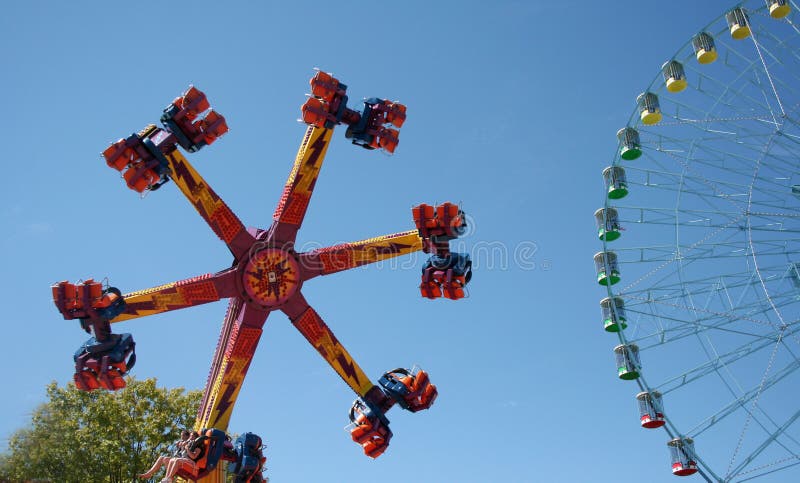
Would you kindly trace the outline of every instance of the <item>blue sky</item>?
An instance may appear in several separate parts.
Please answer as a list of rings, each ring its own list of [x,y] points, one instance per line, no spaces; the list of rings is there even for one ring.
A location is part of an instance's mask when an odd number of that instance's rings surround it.
[[[647,433],[638,426],[633,387],[616,380],[612,349],[617,340],[601,330],[592,256],[599,249],[592,214],[603,202],[602,168],[612,163],[618,129],[628,122],[637,94],[646,88],[662,66],[698,29],[725,11],[729,1],[625,2],[230,2],[166,2],[160,6],[110,2],[13,2],[0,15],[0,95],[5,185],[0,196],[0,252],[4,274],[5,397],[0,400],[0,442],[24,423],[51,380],[65,383],[72,377],[72,352],[86,337],[75,323],[61,320],[50,299],[50,284],[64,279],[103,278],[126,292],[229,267],[231,256],[171,183],[141,200],[99,156],[109,143],[157,120],[164,105],[193,83],[229,121],[230,134],[188,159],[248,226],[267,227],[305,128],[296,121],[314,66],[333,73],[347,85],[351,100],[375,96],[401,100],[409,110],[394,157],[358,149],[336,132],[297,243],[302,247],[324,246],[412,228],[411,205],[459,201],[475,223],[463,248],[500,247],[492,251],[473,251],[476,266],[468,300],[422,300],[417,289],[422,258],[394,266],[375,266],[312,280],[303,293],[366,372],[376,379],[386,369],[417,364],[428,370],[441,395],[432,409],[418,414],[389,412],[394,437],[387,453],[375,461],[366,458],[344,430],[353,394],[279,312],[270,317],[231,422],[232,432],[256,431],[268,442],[268,474],[273,481],[616,481],[672,481],[664,433]],[[120,324],[113,329],[132,333],[137,341],[136,377],[157,377],[161,385],[203,388],[226,304],[222,302]]]

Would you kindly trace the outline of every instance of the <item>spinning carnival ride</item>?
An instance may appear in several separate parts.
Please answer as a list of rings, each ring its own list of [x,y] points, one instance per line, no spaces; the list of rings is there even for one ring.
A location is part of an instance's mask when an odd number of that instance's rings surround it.
[[[472,274],[469,255],[450,252],[448,243],[466,230],[465,214],[451,202],[435,207],[423,204],[412,209],[416,229],[302,253],[294,251],[295,238],[304,218],[335,125],[347,124],[346,137],[365,148],[393,152],[398,142],[398,130],[406,120],[404,105],[376,98],[366,99],[361,113],[347,107],[346,86],[320,70],[310,81],[312,93],[302,108],[303,121],[309,124],[269,229],[247,228],[176,148],[194,153],[228,131],[224,118],[210,108],[204,94],[192,86],[168,106],[161,117],[162,129],[153,125],[115,143],[103,153],[108,165],[121,172],[129,188],[138,192],[153,191],[171,179],[235,257],[229,269],[122,295],[115,287],[105,287],[91,279],[75,285],[64,281],[52,286],[55,304],[66,319],[77,319],[92,336],[75,354],[75,384],[80,390],[106,389],[115,390],[125,386],[123,377],[135,363],[135,344],[130,334],[112,334],[110,324],[229,298],[228,308],[195,425],[196,430],[207,429],[209,443],[217,442],[215,457],[197,474],[181,473],[186,478],[219,482],[225,477],[216,463],[222,458],[234,462],[229,467],[240,481],[261,481],[260,438],[247,432],[234,447],[223,436],[268,315],[279,309],[358,396],[350,411],[351,436],[373,459],[384,452],[392,435],[385,414],[395,403],[413,412],[429,408],[438,394],[424,370],[395,369],[384,374],[374,385],[303,296],[301,286],[310,279],[421,250],[432,255],[423,268],[420,290],[423,297],[461,299]]]
[[[612,164],[603,171],[605,182],[604,206],[594,214],[603,248],[595,257],[598,281],[606,290],[600,303],[604,330],[619,337],[614,346],[618,378],[635,383],[641,427],[665,429],[673,474],[680,476],[697,474],[709,481],[743,481],[777,472],[788,481],[800,480],[800,402],[800,106],[800,19],[796,5],[783,0],[750,0],[733,7],[701,31],[664,64],[656,79],[640,97],[629,124],[618,132],[618,143]]]

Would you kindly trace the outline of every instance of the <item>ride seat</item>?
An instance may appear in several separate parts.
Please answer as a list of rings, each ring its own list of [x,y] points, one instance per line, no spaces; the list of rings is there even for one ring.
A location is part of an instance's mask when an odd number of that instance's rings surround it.
[[[444,230],[446,235],[456,237],[462,235],[465,230],[463,215],[464,215],[457,205],[449,202],[446,202],[436,207],[436,216],[440,225]]]
[[[218,113],[218,112],[211,110],[206,115],[198,124],[203,136],[203,140],[207,145],[211,145],[216,139],[228,132],[229,129],[223,116]]]
[[[306,101],[301,108],[303,122],[310,125],[320,128],[324,128],[328,117],[328,112],[323,102],[316,98],[310,97]]]
[[[339,81],[326,72],[318,71],[310,81],[311,91],[314,96],[322,99],[327,102],[331,102],[339,91]]]
[[[377,145],[385,150],[390,153],[394,152],[399,142],[399,133],[397,130],[389,128],[382,129],[377,137],[378,140]]]
[[[390,101],[386,100],[385,105],[387,110],[386,115],[386,122],[392,124],[397,128],[401,128],[404,123],[406,119],[406,106],[402,104],[398,103],[393,103]]]
[[[380,387],[403,408],[412,412],[417,412],[421,410],[430,408],[437,396],[438,392],[435,385],[431,384],[427,372],[422,370],[410,371],[403,368],[399,368],[392,371],[387,372],[380,378],[379,383]]]
[[[199,114],[209,109],[210,105],[204,93],[192,85],[186,92],[186,93],[174,99],[172,104],[179,109],[172,119],[179,120],[183,117],[189,121],[194,121]]]
[[[372,458],[376,458],[384,452],[388,446],[389,440],[391,437],[391,432],[376,419],[372,422],[365,414],[359,414],[354,422],[356,425],[351,431],[351,437],[353,441],[361,445],[365,454]]]
[[[160,175],[153,170],[142,163],[137,163],[127,169],[123,174],[126,183],[129,188],[139,193],[143,192],[149,187],[156,184],[160,181]]]
[[[418,230],[423,238],[428,238],[430,230],[436,228],[438,225],[437,221],[434,216],[436,214],[433,206],[425,204],[421,204],[412,208],[413,217]]]
[[[455,300],[464,298],[465,294],[463,287],[466,284],[464,276],[460,276],[454,275],[452,269],[448,269],[445,275],[442,285],[442,293],[445,298]]]
[[[440,282],[437,281],[434,276],[434,272],[431,268],[423,272],[422,277],[422,281],[419,287],[423,297],[430,299],[438,298],[442,296],[442,292],[440,286]]]
[[[207,473],[206,470],[208,463],[210,440],[207,435],[202,435],[192,443],[192,449],[201,448],[200,454],[193,464],[187,462],[183,462],[175,474],[185,479],[194,481],[201,478]]]

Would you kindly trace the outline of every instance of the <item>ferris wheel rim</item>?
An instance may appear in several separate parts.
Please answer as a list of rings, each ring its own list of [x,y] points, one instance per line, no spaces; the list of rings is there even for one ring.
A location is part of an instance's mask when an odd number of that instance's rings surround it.
[[[758,267],[758,251],[752,235],[754,228],[750,214],[750,210],[754,187],[757,180],[757,169],[753,175],[747,194],[748,198],[746,222],[748,241],[752,259],[756,269],[763,292],[762,296],[769,301],[775,314],[779,316],[781,331],[788,326],[781,315],[780,308],[775,302]],[[728,473],[721,479],[709,465],[697,457],[697,462],[708,475],[701,473],[706,479],[710,477],[718,481],[727,481],[731,478],[737,478],[738,472]],[[697,32],[714,32],[715,38],[722,37],[719,33],[726,32],[726,28],[714,29],[721,20],[724,25],[726,14],[730,9],[714,19]],[[670,438],[679,438],[688,437],[691,432],[683,434],[669,416],[665,414],[666,423],[664,427]],[[690,39],[679,48],[671,60],[681,59],[685,60],[694,57],[691,53],[692,40]],[[665,90],[662,74],[660,70],[644,92],[661,92]],[[640,371],[640,375],[636,380],[642,392],[651,393],[658,390],[648,384],[645,371]],[[637,129],[641,124],[641,120],[638,114],[638,109],[634,108],[630,117],[625,127]],[[605,285],[606,299],[625,296],[625,290],[617,291],[610,283]],[[610,167],[621,166],[625,164],[620,156],[620,145],[617,143]],[[603,209],[617,209],[619,200],[609,199],[609,195],[604,197]],[[603,252],[615,252],[615,245],[605,238],[601,237]],[[616,334],[621,345],[631,344],[624,330],[619,330]],[[762,1],[760,7],[752,10],[748,9],[747,13],[762,13],[768,10],[768,5]],[[718,107],[714,105],[709,108],[705,115],[711,113]],[[680,246],[679,237],[676,233],[675,248]],[[797,27],[787,19],[786,21],[799,34]],[[797,5],[790,0],[791,7],[797,12]],[[752,36],[757,48],[756,32],[754,31]],[[679,201],[682,192],[680,188],[676,196]],[[733,7],[741,7],[748,2],[742,2]],[[684,271],[678,268],[677,273],[682,276]],[[683,52],[688,50],[687,55],[680,57]],[[682,264],[683,260],[678,260],[678,267]],[[746,70],[739,75],[746,76]],[[680,229],[676,220],[676,230]],[[676,210],[680,203],[676,201]],[[777,135],[773,133],[770,138]]]

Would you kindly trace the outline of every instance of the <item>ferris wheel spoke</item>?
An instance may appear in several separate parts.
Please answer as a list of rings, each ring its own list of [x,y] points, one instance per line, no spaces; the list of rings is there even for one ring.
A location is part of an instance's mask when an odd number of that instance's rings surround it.
[[[786,354],[787,353],[794,361],[800,361],[800,357],[794,351],[791,346],[786,343],[786,336],[780,341]],[[800,321],[797,321],[787,327],[800,324]],[[800,345],[800,340],[797,340],[799,347]]]
[[[691,369],[686,371],[681,375],[672,377],[653,387],[665,395],[717,371],[723,366],[730,365],[740,360],[760,352],[765,349],[774,347],[778,343],[777,338],[773,338],[757,342],[750,342],[729,351]],[[800,329],[794,328],[790,333],[797,333]]]
[[[776,466],[781,465],[789,461],[800,460],[800,455],[793,455],[787,458],[783,458],[770,463],[766,464],[738,473],[738,476],[743,476],[747,474],[762,470],[769,469],[769,471],[765,471],[754,476],[752,476],[738,480],[740,482],[750,481],[754,479],[784,470],[800,464],[800,461],[796,461],[776,468]]]
[[[680,191],[692,194],[701,198],[706,202],[710,204],[712,199],[720,199],[733,204],[736,206],[744,201],[752,188],[749,183],[745,184],[741,182],[737,183],[731,180],[725,180],[721,178],[712,178],[711,176],[700,173],[694,168],[688,168],[687,160],[679,159],[678,161],[687,171],[681,175],[682,184],[680,186]],[[713,198],[703,192],[704,185],[712,189]],[[726,171],[727,175],[736,173],[736,170],[727,167]],[[693,164],[702,166],[702,162],[695,159],[691,159]],[[683,185],[690,181],[692,184],[688,189]],[[747,159],[748,163],[752,166],[753,159]],[[741,198],[736,199],[737,196]]]
[[[640,346],[642,351],[657,346],[676,342],[684,338],[708,331],[732,334],[746,337],[750,339],[759,339],[774,340],[770,333],[756,332],[750,327],[766,326],[767,322],[753,318],[753,314],[742,314],[713,312],[695,308],[696,309],[686,309],[703,316],[693,320],[675,317],[662,312],[659,318],[659,323],[656,332],[639,335],[635,334],[630,340]],[[756,326],[744,324],[743,328],[728,327],[744,320],[751,324],[755,322]],[[649,340],[655,338],[658,342],[648,343]],[[654,315],[654,311],[641,314]],[[644,327],[640,324],[639,329],[644,330]],[[630,313],[638,313],[634,309]],[[658,306],[658,301],[652,303]]]
[[[763,39],[762,47],[772,63],[789,66],[787,60],[791,60],[800,61],[800,51],[791,44],[792,37],[781,38],[777,36],[769,29],[759,29],[759,38]],[[776,49],[783,49],[780,51],[787,53],[784,55],[790,57],[784,60],[781,55],[775,54]],[[792,71],[787,71],[785,75],[793,75]],[[768,47],[764,47],[767,41],[771,42]],[[776,83],[781,81],[776,79]],[[794,74],[795,78],[798,75]]]
[[[642,171],[642,180],[632,176],[628,185],[635,187],[637,191],[641,189],[663,190],[670,192],[679,192],[697,197],[704,200],[711,206],[715,206],[713,200],[721,204],[721,201],[736,201],[736,196],[745,197],[750,186],[742,182],[736,182],[729,180],[699,178],[687,173]],[[774,202],[785,202],[786,193],[791,193],[791,187],[776,181],[764,180],[768,187],[759,187],[759,192],[768,195],[772,195]],[[712,183],[715,187],[715,193],[711,195],[702,191],[703,185],[707,186]],[[726,169],[728,175],[736,173],[736,169]],[[636,168],[628,168],[633,175],[638,174]],[[796,173],[786,173],[789,174],[800,174],[800,170]],[[783,206],[779,204],[775,206]]]
[[[629,206],[618,206],[615,208],[623,208],[625,214],[618,219],[623,228],[627,225],[635,224],[680,226],[684,227],[701,229],[714,228],[724,228],[732,220],[746,216],[746,213],[732,211],[673,208]],[[800,233],[800,229],[785,228],[785,221],[794,221],[800,218],[800,214],[788,212],[763,212],[750,210],[749,214],[751,218],[763,220],[762,224],[751,226],[751,230],[758,231],[786,233]],[[637,214],[638,216],[629,218],[625,215]]]
[[[765,136],[773,135],[780,126],[765,116],[766,112],[762,116],[750,114],[747,119],[735,115],[728,118],[683,119],[670,130],[663,129],[657,132],[643,129],[640,134],[642,146],[649,152],[661,155],[669,155],[678,161],[689,158],[702,160],[706,157],[718,161],[715,166],[725,166],[736,160],[745,160],[757,153],[758,145]],[[735,124],[746,120],[762,123],[757,129],[737,128]],[[691,140],[691,144],[687,144],[687,140]]]
[[[800,29],[790,16],[784,19],[787,25],[791,26],[791,27],[795,33],[796,34],[800,35]]]
[[[732,470],[727,473],[731,477],[738,475],[750,464],[773,442],[785,432],[800,417],[800,410],[798,410],[780,427],[776,431],[771,434],[748,456],[737,466]]]
[[[675,114],[671,117],[679,124],[693,123],[692,127],[711,132],[717,132],[723,126],[728,129],[734,126],[735,122],[746,120],[755,120],[768,123],[776,126],[780,124],[776,117],[773,109],[769,102],[761,96],[756,96],[757,93],[763,92],[763,86],[756,82],[743,84],[738,88],[728,87],[719,91],[714,91],[707,89],[702,92],[707,97],[715,99],[716,114],[710,117],[707,111],[698,109],[676,99],[671,99],[670,104],[674,104]],[[757,125],[726,131],[735,136],[752,131]],[[752,69],[753,65],[745,68],[745,75],[748,69]]]
[[[787,253],[786,248],[786,242],[799,242],[800,238],[791,238],[786,240],[774,239],[762,239],[749,245],[742,240],[730,241],[721,241],[710,243],[706,243],[699,245],[686,245],[680,244],[675,247],[673,254],[678,259],[676,254],[680,254],[680,260],[698,260],[722,257],[741,258],[742,256],[752,254],[754,245],[758,247],[757,253],[762,256],[775,255],[783,255]],[[774,269],[774,267],[768,267],[764,269]],[[772,231],[781,231],[779,230],[769,230]]]
[[[739,51],[734,44],[723,40],[725,36],[717,36],[720,49],[725,51],[720,64],[724,71],[716,70],[714,76],[707,70],[691,61],[684,62],[684,67],[691,75],[694,91],[705,97],[699,100],[715,106],[721,102],[725,102],[728,98],[741,97],[745,100],[755,101],[759,103],[757,99],[747,97],[747,93],[742,91],[742,87],[738,87],[732,82],[723,80],[720,75],[732,76],[736,80],[747,79],[749,74],[760,68],[760,62],[756,59],[751,59],[744,53]],[[670,99],[674,102],[678,100],[674,97]]]
[[[782,138],[778,140],[779,146],[780,146],[793,154],[797,154],[798,145],[800,145],[800,135],[785,130],[781,132]],[[786,117],[786,124],[788,124],[796,129],[800,128],[800,123],[792,117]],[[784,145],[783,142],[784,138],[787,141]]]
[[[672,153],[664,153],[676,160],[686,171],[679,176],[680,183],[675,187],[679,193],[686,193],[693,194],[701,198],[704,203],[714,206],[712,199],[718,199],[726,202],[738,207],[746,193],[735,184],[729,186],[732,182],[713,179],[710,179],[694,170],[689,169],[686,160],[680,159]],[[714,198],[702,194],[703,186],[709,187]],[[692,183],[692,186],[687,187],[687,183]],[[737,196],[740,197],[737,201]]]
[[[619,265],[663,262],[662,271],[671,264],[680,260],[684,261],[725,258],[742,258],[751,252],[745,240],[727,241],[722,241],[712,243],[668,245],[634,247],[622,249],[615,251],[619,256]],[[786,246],[781,244],[781,240],[761,240],[756,243],[760,248],[759,255],[781,255],[786,253]],[[792,238],[787,241],[798,242],[800,238]],[[652,222],[651,224],[668,224]],[[725,225],[710,225],[713,227]]]
[[[644,254],[648,247],[639,247],[631,249],[626,249],[625,252],[634,251],[639,251],[640,255],[638,259],[640,263],[662,262],[660,264],[652,268],[636,280],[624,288],[622,292],[630,291],[633,287],[645,280],[649,279],[657,281],[653,285],[658,283],[659,279],[652,278],[657,274],[661,272],[681,258],[687,258],[689,253],[723,231],[724,229],[720,228],[711,232],[701,239],[685,247],[659,246],[651,247],[655,253],[660,254],[662,258],[645,258]],[[664,277],[670,277],[669,273],[662,275],[662,281]],[[725,226],[733,225],[733,222]]]
[[[697,437],[738,410],[745,407],[745,405],[753,400],[759,392],[759,385],[748,390],[715,413],[711,415],[689,430],[687,433]],[[800,368],[800,361],[795,360],[774,374],[763,383],[762,391],[770,388]]]
[[[707,425],[703,430],[710,428],[715,424],[720,423],[729,415],[737,413],[736,409],[740,409],[747,415],[748,421],[753,420],[763,433],[768,435],[771,434],[780,427],[776,422],[761,405],[754,404],[751,408],[745,403],[748,403],[761,393],[757,388],[734,401],[734,403],[739,402],[732,407],[727,407],[719,411],[712,421],[706,420]],[[790,454],[795,454],[787,445],[788,442],[800,447],[800,443],[790,435],[786,435],[787,442],[776,439],[775,443]],[[737,393],[725,377],[720,374],[720,378],[733,397],[737,398]],[[726,374],[732,379],[734,377],[726,366]],[[740,393],[745,392],[738,383],[736,383]],[[766,391],[769,387],[762,387],[761,392]],[[696,437],[701,434],[690,431]],[[771,380],[770,387],[774,384]]]
[[[753,74],[749,79],[755,79],[758,87],[762,88],[759,74],[763,73],[770,77],[768,74],[768,68],[758,48],[758,44],[755,40],[755,36],[751,36],[754,40],[755,46],[758,53],[758,58],[751,59],[746,55],[735,49],[731,43],[724,43],[727,53],[736,54],[735,59],[728,55],[725,58],[725,63],[733,68],[737,66],[741,71],[740,77],[749,73]],[[746,65],[743,67],[733,63],[737,60],[741,60]],[[774,93],[777,97],[777,92]]]
[[[785,117],[785,112],[781,98],[774,83],[773,78],[763,52],[764,48],[759,41],[760,31],[759,34],[753,35],[751,36],[752,42],[756,50],[766,76],[773,94],[780,110],[780,115]],[[772,59],[778,58],[772,55],[771,55]],[[755,78],[759,79],[761,78],[757,77]]]
[[[676,213],[691,216],[694,221],[705,222],[709,221],[714,217],[724,217],[730,219],[738,218],[743,216],[742,211],[727,211],[707,209],[696,209],[676,207],[655,207],[624,205],[625,212],[636,212],[640,214],[635,218],[628,218],[620,217],[620,222],[635,223],[649,223],[674,222]],[[646,218],[648,214],[658,215],[658,218]],[[696,224],[697,222],[692,221],[683,223]]]
[[[718,94],[717,90],[728,90],[726,85],[718,79],[709,75],[703,70],[695,66],[692,62],[685,64],[693,79],[697,79],[694,85],[697,92],[703,94],[709,102],[716,102]],[[778,79],[775,83],[783,89],[793,94],[798,92],[791,85]],[[782,60],[775,58],[770,50],[773,63],[782,64]],[[749,66],[752,72],[757,66],[756,62],[750,62]],[[790,72],[790,76],[795,79],[799,76]],[[792,51],[793,57],[797,58],[798,55],[796,51]],[[752,101],[758,101],[747,96],[746,99]],[[782,43],[777,40],[773,38],[777,42]],[[740,71],[735,73],[739,75]]]
[[[693,286],[692,293],[712,292],[722,288],[728,297],[736,289],[749,289],[756,283],[753,274],[746,271],[738,272],[720,275],[711,275],[694,278],[687,283]],[[650,301],[655,300],[667,300],[679,298],[686,292],[687,281],[682,281],[669,278],[668,280],[643,289],[622,291],[618,292],[620,296],[634,300]],[[741,301],[736,304],[731,303],[731,308],[739,306]],[[743,296],[748,295],[742,291]],[[791,293],[795,293],[794,289]]]
[[[767,334],[757,334],[747,330],[728,328],[727,326],[739,320],[739,318],[732,316],[723,319],[716,323],[713,323],[717,318],[702,319],[691,321],[687,321],[666,315],[661,315],[662,322],[673,323],[677,324],[669,327],[662,327],[656,332],[639,336],[632,337],[629,341],[635,343],[639,346],[641,351],[647,350],[662,345],[669,343],[673,343],[681,339],[707,331],[715,331],[742,336],[752,339],[763,339],[772,341],[775,337],[771,337]],[[648,343],[648,339],[657,339],[657,343]],[[628,311],[632,313],[636,313],[636,311]]]
[[[763,407],[764,406],[753,403],[752,407],[748,407],[744,402],[755,401],[755,397],[766,391],[783,377],[783,375],[777,379],[764,377],[761,384],[747,392],[736,379],[729,366],[723,366],[724,374],[717,370],[719,378],[730,393],[737,400],[716,413],[711,419],[707,419],[702,423],[710,423],[705,429],[716,423],[720,423],[727,415],[734,414],[737,404],[747,415],[747,421],[753,420],[765,434],[769,434],[780,427]],[[791,454],[792,450],[782,441],[775,442]],[[793,443],[800,448],[800,443],[789,435],[787,435],[788,442]],[[700,434],[693,430],[688,433],[696,437]],[[706,337],[708,343],[713,350],[713,344],[710,338]],[[787,367],[790,371],[797,368]],[[786,368],[779,372],[784,373]],[[731,386],[732,381],[736,387]]]
[[[732,121],[747,119],[763,120],[771,123],[777,124],[769,105],[755,97],[751,96],[748,90],[742,89],[726,89],[725,95],[730,96],[731,100],[719,99],[719,105],[727,109],[724,114],[709,118],[708,112],[696,108],[675,98],[670,99],[669,104],[665,103],[666,115],[670,120],[664,121],[663,127],[668,128],[672,126],[686,126],[703,131],[714,132],[722,126],[732,127]],[[739,134],[740,129],[728,131],[723,131],[735,136]],[[707,92],[708,97],[713,97],[717,93]],[[712,125],[717,127],[712,129]],[[746,127],[745,132],[749,131]]]
[[[662,169],[663,176],[687,176],[687,170],[683,164],[688,158],[699,166],[712,171],[722,182],[732,174],[738,174],[747,180],[752,174],[752,161],[762,158],[781,162],[781,174],[796,174],[799,170],[793,161],[798,153],[798,143],[791,134],[781,130],[781,136],[776,136],[774,129],[767,132],[760,132],[744,135],[739,131],[736,138],[714,143],[704,139],[695,139],[691,150],[687,151],[685,147],[686,139],[661,135],[653,140],[643,137],[642,146],[646,159]],[[771,138],[783,152],[770,152],[764,157],[763,148],[765,138]],[[660,161],[660,156],[668,156],[680,165],[680,172],[669,169],[675,165],[665,166]],[[630,165],[631,171],[653,171],[648,165],[641,166]]]
[[[768,316],[771,312],[771,307],[764,304],[739,304],[726,311],[675,303],[671,300],[686,294],[683,293],[661,300],[650,297],[644,305],[627,305],[626,311],[645,317],[651,316],[657,321],[655,333],[634,334],[629,340],[641,345],[650,339],[656,338],[657,342],[643,347],[642,350],[654,346],[676,341],[690,335],[696,334],[705,330],[717,330],[749,337],[774,340],[774,334],[782,327],[769,320],[769,317],[754,318],[759,315]],[[796,300],[794,294],[784,299],[776,297],[776,304],[780,306],[793,304]],[[690,319],[670,315],[669,310],[696,315]],[[795,322],[784,326],[790,328],[799,324]],[[736,327],[727,327],[736,322],[741,323]],[[639,324],[636,329],[643,329],[643,325]],[[649,310],[639,310],[640,306]],[[631,296],[624,299],[631,300]],[[664,322],[671,323],[666,326]],[[713,297],[713,292],[708,298]]]

